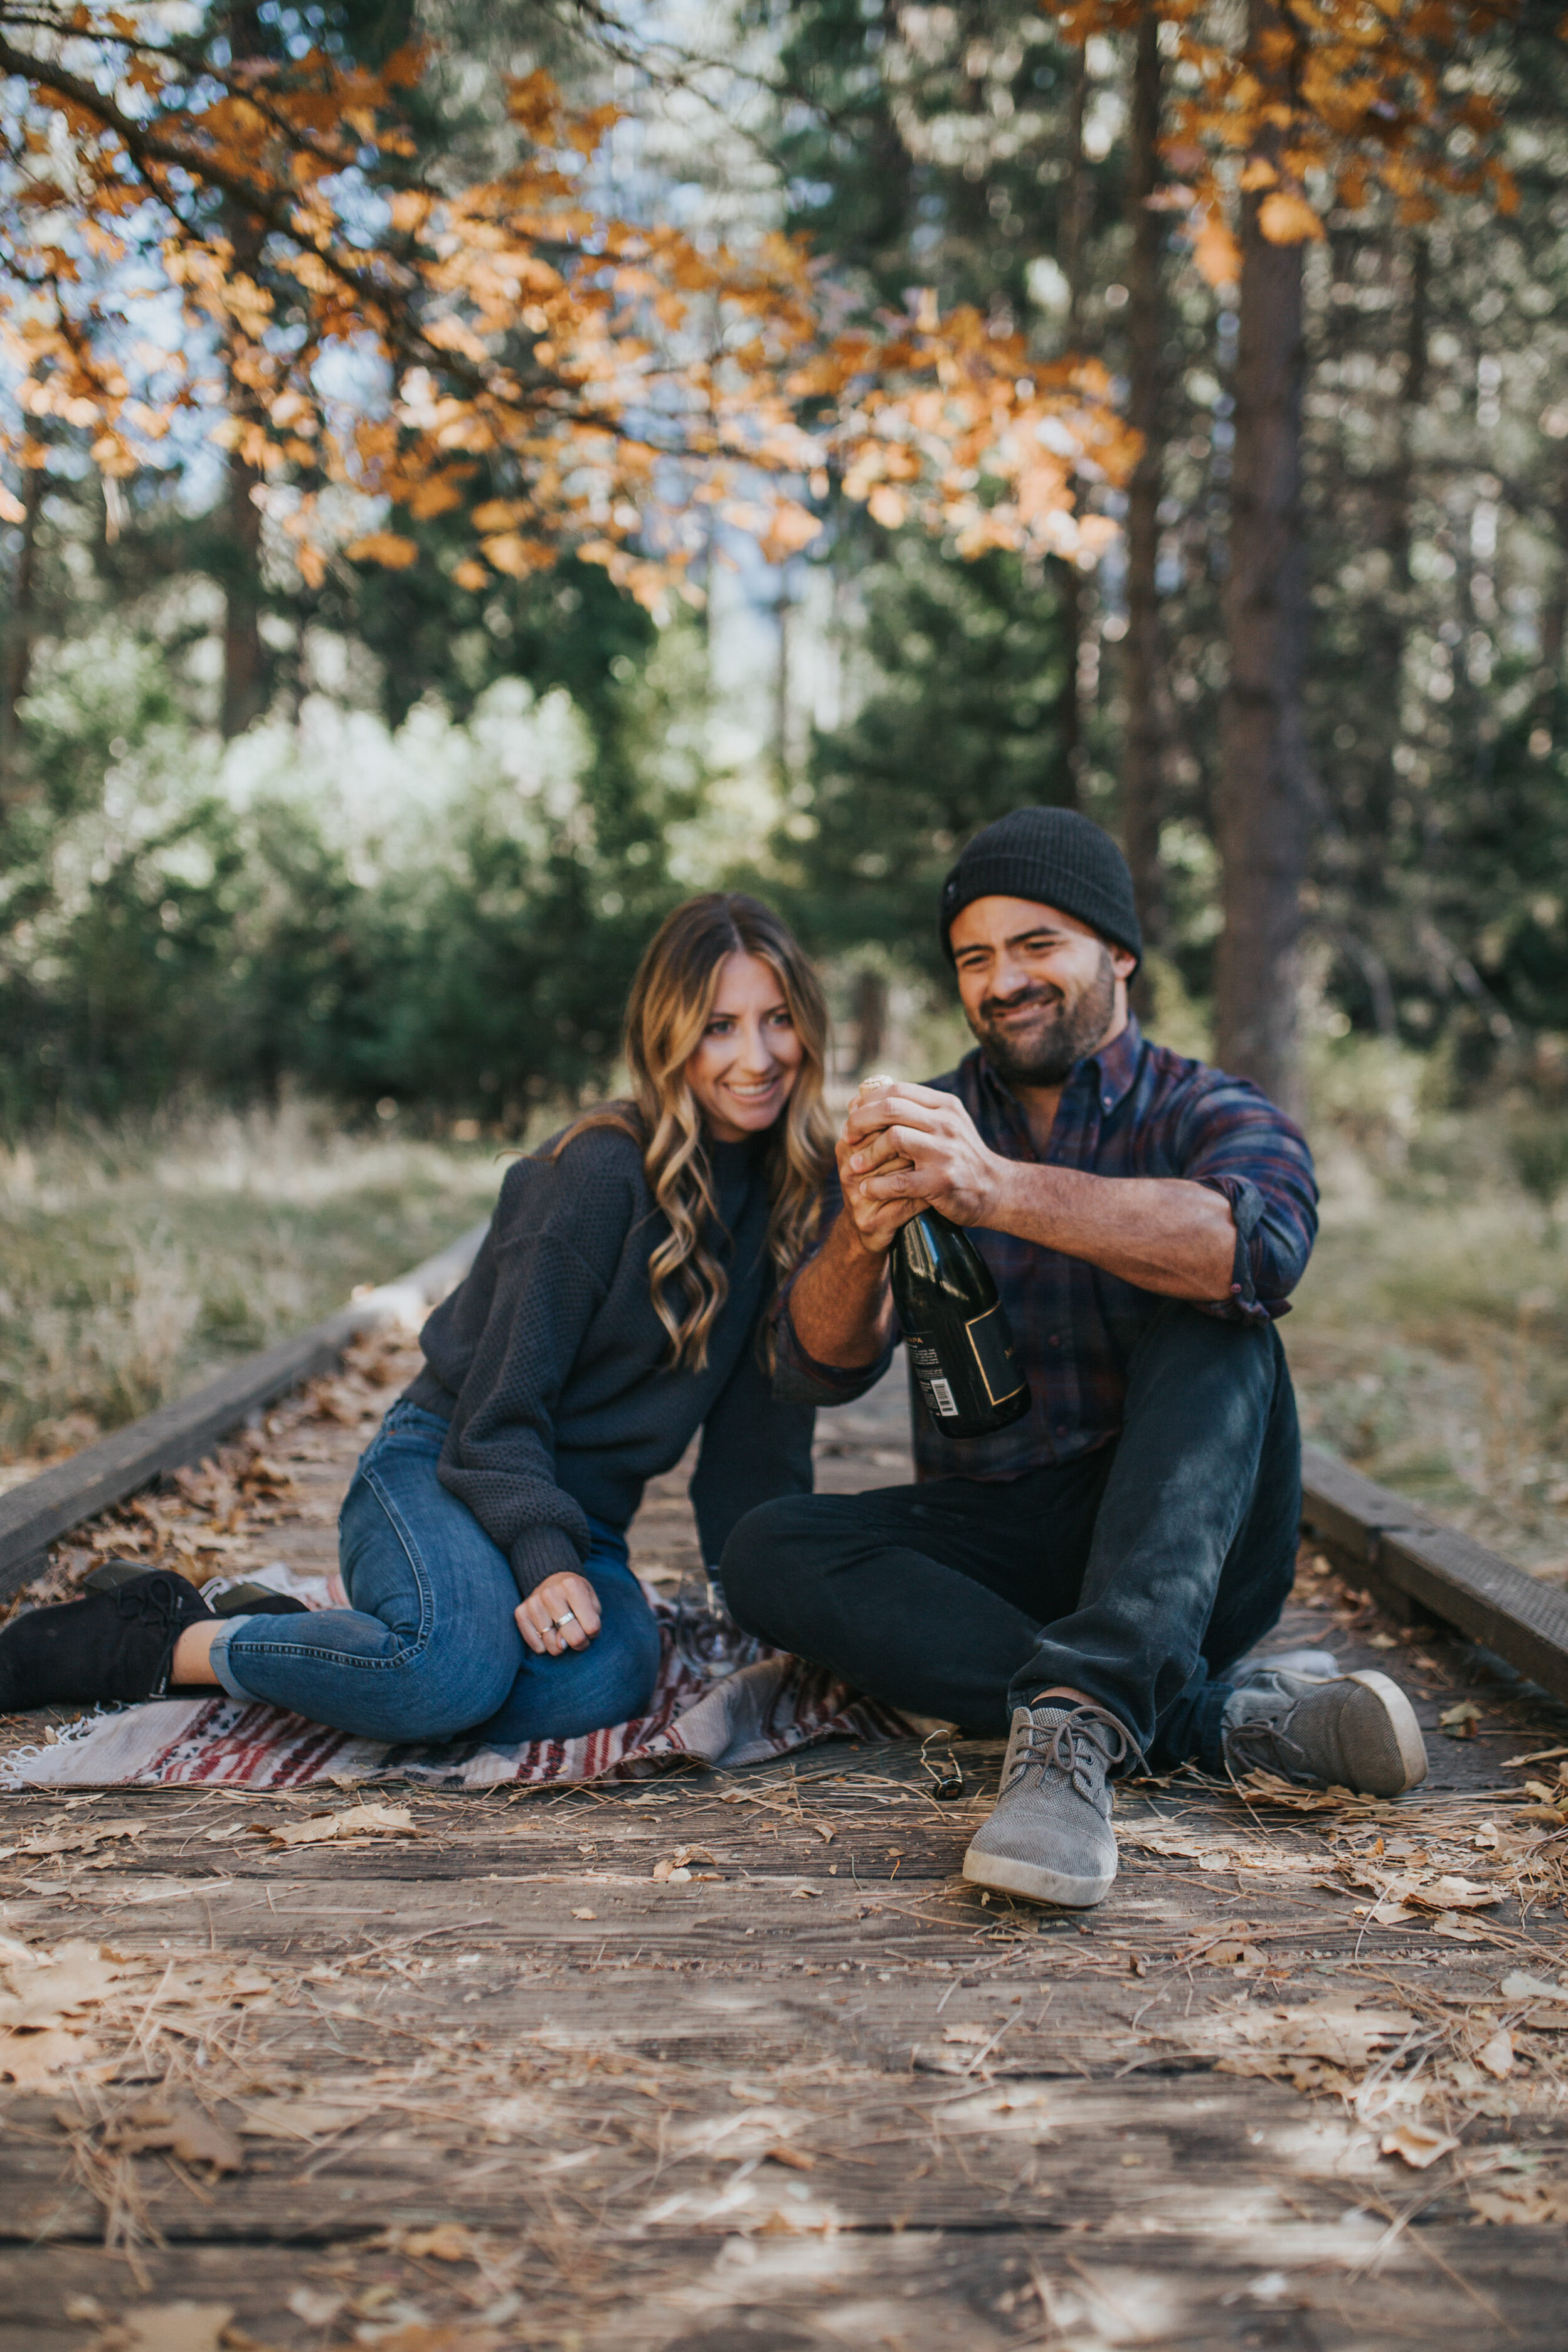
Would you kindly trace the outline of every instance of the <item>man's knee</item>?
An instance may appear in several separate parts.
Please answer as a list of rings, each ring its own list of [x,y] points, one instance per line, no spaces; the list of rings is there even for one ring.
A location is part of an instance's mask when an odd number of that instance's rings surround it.
[[[820,1512],[820,1499],[807,1496],[780,1497],[753,1508],[738,1522],[726,1543],[721,1564],[721,1578],[729,1612],[744,1631],[755,1634],[769,1633],[770,1620],[777,1617],[780,1596],[795,1582],[802,1569],[802,1538],[811,1536],[813,1517]]]

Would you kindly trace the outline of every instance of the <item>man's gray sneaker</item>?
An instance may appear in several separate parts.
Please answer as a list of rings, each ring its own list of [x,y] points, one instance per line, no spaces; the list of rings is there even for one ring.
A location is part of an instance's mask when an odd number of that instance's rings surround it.
[[[1428,1767],[1423,1737],[1409,1699],[1391,1678],[1373,1670],[1325,1681],[1275,1672],[1265,1685],[1234,1691],[1225,1708],[1222,1731],[1226,1766],[1236,1778],[1258,1769],[1294,1781],[1335,1786],[1382,1798],[1394,1798],[1425,1780]]]
[[[963,1873],[969,1881],[999,1891],[1072,1907],[1089,1907],[1104,1899],[1115,1879],[1118,1861],[1108,1775],[1112,1767],[1138,1750],[1119,1719],[1097,1706],[1054,1701],[1015,1710],[996,1806],[969,1844]]]
[[[1252,1658],[1233,1671],[1216,1677],[1237,1689],[1272,1688],[1272,1677],[1282,1675],[1310,1680],[1328,1680],[1340,1676],[1340,1662],[1333,1654],[1324,1651],[1300,1649]]]

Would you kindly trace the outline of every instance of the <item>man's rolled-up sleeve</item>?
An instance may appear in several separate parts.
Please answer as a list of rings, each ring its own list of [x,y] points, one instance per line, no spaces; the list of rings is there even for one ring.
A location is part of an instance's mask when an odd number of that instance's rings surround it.
[[[1202,1304],[1202,1310],[1223,1318],[1259,1322],[1275,1320],[1289,1311],[1289,1297],[1304,1272],[1316,1237],[1318,1194],[1310,1147],[1300,1129],[1249,1082],[1215,1074],[1217,1082],[1201,1092],[1182,1121],[1178,1147],[1178,1173],[1222,1194],[1231,1208],[1237,1235],[1228,1297]]]
[[[782,1401],[829,1408],[854,1401],[865,1393],[884,1375],[892,1358],[893,1343],[890,1339],[875,1360],[864,1367],[847,1368],[821,1363],[805,1350],[795,1328],[791,1307],[794,1287],[817,1254],[814,1252],[795,1271],[774,1304],[772,1324],[774,1351],[773,1394]]]

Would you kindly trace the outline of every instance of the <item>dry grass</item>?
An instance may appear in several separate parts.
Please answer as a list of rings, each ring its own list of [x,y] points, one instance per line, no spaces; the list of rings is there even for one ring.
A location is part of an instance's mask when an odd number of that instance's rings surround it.
[[[181,1392],[237,1354],[251,1351],[331,1310],[361,1283],[383,1279],[447,1244],[492,1200],[501,1173],[493,1145],[439,1145],[386,1134],[346,1135],[311,1108],[294,1103],[275,1113],[188,1115],[112,1130],[83,1130],[0,1153],[0,1458],[21,1475]]]
[[[1448,1121],[1444,1166],[1430,1144],[1425,1164],[1379,1164],[1373,1153],[1331,1137],[1320,1157],[1324,1195],[1321,1236],[1293,1313],[1281,1328],[1299,1388],[1306,1433],[1383,1482],[1408,1494],[1540,1575],[1568,1580],[1568,1262],[1539,1209],[1521,1193],[1485,1120]]]

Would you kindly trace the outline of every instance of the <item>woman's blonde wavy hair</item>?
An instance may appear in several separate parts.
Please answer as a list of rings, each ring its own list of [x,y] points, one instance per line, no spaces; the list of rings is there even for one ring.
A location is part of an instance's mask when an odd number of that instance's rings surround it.
[[[821,1104],[828,1014],[821,988],[797,941],[774,912],[746,894],[711,891],[687,901],[667,918],[641,960],[628,999],[622,1045],[633,1088],[631,1100],[609,1104],[574,1121],[553,1146],[557,1155],[587,1129],[614,1126],[640,1143],[647,1183],[670,1231],[650,1257],[651,1302],[671,1341],[670,1366],[704,1370],[711,1330],[729,1290],[725,1270],[704,1244],[704,1228],[717,1213],[717,1200],[699,1108],[685,1074],[709,1024],[724,959],[739,951],[764,961],[775,973],[804,1054],[785,1111],[771,1129],[766,1163],[771,1202],[766,1244],[780,1283],[798,1263],[816,1237],[821,1188],[833,1161],[832,1129]]]

